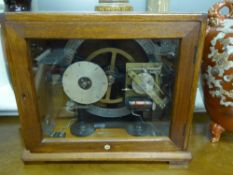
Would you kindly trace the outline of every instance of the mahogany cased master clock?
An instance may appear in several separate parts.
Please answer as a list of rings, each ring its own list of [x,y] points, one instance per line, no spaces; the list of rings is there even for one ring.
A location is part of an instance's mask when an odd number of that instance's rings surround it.
[[[2,14],[2,24],[4,36],[4,44],[20,115],[22,136],[25,144],[25,149],[23,156],[23,161],[166,161],[172,163],[177,163],[191,160],[191,154],[188,150],[188,145],[197,84],[205,32],[206,16],[201,14],[131,14],[75,13],[8,13]]]

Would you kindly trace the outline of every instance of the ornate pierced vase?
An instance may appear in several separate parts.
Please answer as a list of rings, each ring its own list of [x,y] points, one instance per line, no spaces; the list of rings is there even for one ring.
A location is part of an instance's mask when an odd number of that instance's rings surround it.
[[[211,131],[212,135],[212,142],[216,142],[220,140],[221,135],[225,130],[233,132],[233,1],[227,0],[216,4],[209,10],[208,15],[208,27],[206,39],[205,43],[204,56],[204,62],[202,70],[203,85],[204,95],[204,101],[206,109],[211,118],[212,122],[210,126]],[[225,15],[221,14],[222,10],[227,7],[229,9],[229,13]]]

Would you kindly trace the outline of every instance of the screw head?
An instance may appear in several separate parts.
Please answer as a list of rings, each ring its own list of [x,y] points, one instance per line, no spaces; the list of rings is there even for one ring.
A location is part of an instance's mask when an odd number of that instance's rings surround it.
[[[104,147],[105,150],[108,151],[112,148],[111,147],[109,144],[106,144]]]

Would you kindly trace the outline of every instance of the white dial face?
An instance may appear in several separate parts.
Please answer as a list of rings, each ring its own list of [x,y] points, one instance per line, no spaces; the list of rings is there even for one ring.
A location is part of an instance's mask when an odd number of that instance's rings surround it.
[[[108,87],[108,80],[106,75],[102,68],[98,65],[90,62],[84,61],[80,62],[77,62],[69,66],[64,72],[62,82],[64,91],[69,98],[78,103],[83,104],[92,104],[99,101],[101,99],[102,99],[106,92]]]

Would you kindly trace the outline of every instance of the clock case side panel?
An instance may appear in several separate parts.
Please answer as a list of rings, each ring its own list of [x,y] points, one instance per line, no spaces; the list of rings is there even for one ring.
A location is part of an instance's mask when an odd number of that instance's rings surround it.
[[[5,23],[2,28],[4,50],[6,55],[11,77],[13,88],[15,93],[20,120],[21,125],[20,129],[22,136],[24,140],[25,148],[28,149],[32,149],[36,147],[40,144],[42,139],[41,122],[38,113],[36,96],[34,87],[34,83],[31,70],[31,64],[28,53],[28,47],[25,38],[17,33],[15,29]]]
[[[173,103],[172,118],[172,124],[170,132],[170,136],[173,141],[183,150],[187,150],[190,135],[190,131],[192,127],[192,120],[195,102],[196,93],[197,89],[199,75],[200,71],[202,56],[204,42],[206,29],[206,20],[203,20],[200,24],[196,26],[188,33],[183,37],[181,41],[180,54],[180,60],[178,64],[177,78],[176,83],[175,89],[174,91],[175,95]]]

